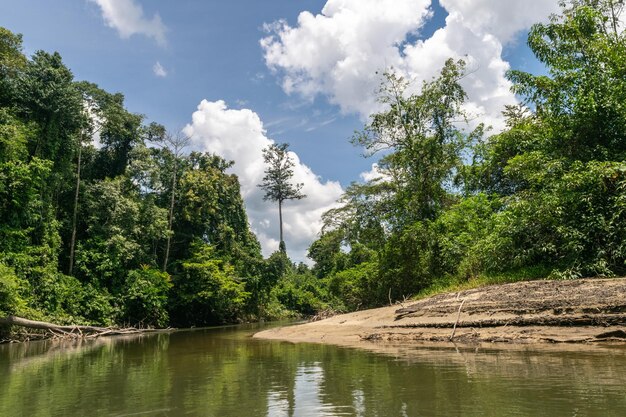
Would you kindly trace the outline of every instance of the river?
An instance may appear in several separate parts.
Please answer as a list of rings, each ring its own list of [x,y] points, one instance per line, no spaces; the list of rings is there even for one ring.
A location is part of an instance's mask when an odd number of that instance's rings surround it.
[[[0,416],[14,417],[59,416],[214,416],[218,417],[317,416],[626,416],[626,348],[622,346],[575,346],[571,345],[462,347],[456,346],[397,346],[372,344],[370,350],[257,340],[250,337],[261,325],[247,325],[128,337],[103,338],[79,343],[53,341],[0,345]]]

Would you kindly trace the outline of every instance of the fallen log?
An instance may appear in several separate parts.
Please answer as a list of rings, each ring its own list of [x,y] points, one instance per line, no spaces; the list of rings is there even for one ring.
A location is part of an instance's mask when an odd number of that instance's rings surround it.
[[[42,330],[49,333],[54,337],[92,338],[94,337],[133,334],[173,330],[171,329],[140,329],[132,327],[127,328],[107,327],[102,327],[86,325],[59,325],[47,322],[31,320],[16,316],[11,315],[4,317],[0,317],[0,326],[17,326],[26,328]]]
[[[0,325],[17,326],[35,329],[54,331],[67,332],[69,333],[79,331],[85,333],[97,333],[105,331],[110,328],[92,326],[78,325],[58,325],[51,323],[40,321],[31,320],[11,315],[6,317],[0,317]]]

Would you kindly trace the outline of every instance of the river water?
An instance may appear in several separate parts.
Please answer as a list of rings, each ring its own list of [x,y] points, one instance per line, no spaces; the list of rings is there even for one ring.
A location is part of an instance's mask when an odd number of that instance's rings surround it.
[[[0,416],[14,417],[23,416],[214,416],[218,417],[313,416],[626,416],[626,348],[618,346],[592,346],[552,345],[540,347],[506,346],[484,347],[371,345],[371,350],[256,340],[251,338],[259,325],[196,330],[134,337],[106,338],[80,343],[40,342],[0,345]]]

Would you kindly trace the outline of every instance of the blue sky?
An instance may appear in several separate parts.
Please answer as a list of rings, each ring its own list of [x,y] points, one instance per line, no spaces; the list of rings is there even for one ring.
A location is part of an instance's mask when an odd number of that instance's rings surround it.
[[[82,0],[28,0],[12,1],[0,0],[0,25],[24,35],[25,52],[30,55],[37,50],[58,51],[77,79],[90,81],[111,92],[123,92],[128,108],[172,129],[179,129],[189,122],[191,114],[202,99],[226,101],[233,108],[249,107],[259,114],[267,127],[269,136],[281,142],[289,142],[293,150],[304,156],[315,172],[326,178],[337,179],[346,184],[358,178],[359,171],[367,168],[369,163],[358,158],[358,152],[348,142],[348,137],[363,124],[355,115],[337,116],[337,110],[320,99],[311,104],[285,94],[266,66],[258,41],[265,35],[262,25],[282,18],[294,23],[301,10],[320,11],[325,2],[284,0],[258,1],[212,1],[200,0],[139,2],[148,18],[158,13],[167,29],[167,43],[163,48],[149,37],[138,35],[123,40],[114,29],[105,26],[98,4]],[[152,68],[157,61],[168,71],[165,78],[154,76]],[[356,156],[354,169],[346,169],[344,157]],[[334,146],[334,155],[316,152],[321,147]],[[332,123],[322,125],[332,119]]]
[[[198,0],[0,0],[0,25],[23,35],[25,52],[30,55],[36,50],[59,51],[77,80],[88,80],[111,92],[123,92],[129,110],[146,115],[146,121],[158,121],[171,130],[185,129],[195,137],[194,148],[215,152],[235,161],[251,223],[267,254],[278,246],[275,208],[255,189],[263,168],[257,162],[262,148],[272,140],[289,143],[298,161],[296,175],[310,198],[294,203],[286,212],[286,241],[293,259],[304,260],[304,252],[319,230],[319,215],[330,207],[348,184],[372,169],[373,160],[364,159],[348,141],[353,132],[361,128],[369,113],[378,109],[373,95],[378,83],[375,72],[391,65],[418,83],[435,75],[446,57],[468,55],[473,74],[466,87],[470,96],[469,110],[498,129],[501,124],[498,113],[504,104],[515,101],[502,74],[509,67],[535,72],[543,70],[525,46],[525,36],[530,25],[556,11],[556,0],[443,0],[439,1],[421,0],[250,0],[228,1]]]

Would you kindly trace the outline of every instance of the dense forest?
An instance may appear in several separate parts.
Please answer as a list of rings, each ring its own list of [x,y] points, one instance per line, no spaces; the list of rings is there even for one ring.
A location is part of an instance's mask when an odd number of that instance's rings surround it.
[[[466,97],[460,83],[467,70],[463,61],[448,61],[437,79],[424,83],[419,94],[407,94],[407,81],[389,73],[378,97],[389,109],[373,116],[364,129],[354,135],[353,142],[371,154],[381,152],[378,179],[349,186],[342,199],[343,207],[326,212],[324,232],[309,250],[318,276],[326,278],[329,290],[343,301],[347,309],[371,306],[449,287],[539,278],[570,279],[582,277],[623,275],[626,271],[626,38],[620,18],[624,3],[611,0],[574,0],[561,3],[562,12],[545,23],[532,26],[527,43],[546,70],[545,76],[510,70],[507,75],[522,104],[503,109],[507,129],[489,137],[487,128],[480,125],[470,132],[462,121],[468,117],[462,109]]]
[[[190,326],[279,317],[301,312],[312,313],[315,309],[311,305],[285,308],[279,299],[290,298],[286,272],[297,272],[283,251],[263,260],[257,239],[250,231],[237,177],[226,172],[232,164],[216,155],[184,151],[188,140],[181,132],[168,132],[157,123],[145,124],[142,116],[125,110],[123,94],[110,94],[92,83],[76,81],[58,53],[37,52],[29,59],[22,54],[21,36],[0,28],[0,317],[11,314],[61,323],[129,324],[144,326]]]
[[[424,83],[418,91],[395,72],[386,73],[378,97],[387,110],[377,114],[351,139],[358,149],[379,157],[377,179],[348,186],[339,207],[324,214],[324,228],[308,252],[315,266],[293,265],[283,248],[264,260],[257,240],[250,231],[237,177],[227,172],[232,163],[214,154],[185,152],[185,137],[124,109],[124,95],[108,93],[92,83],[75,80],[58,53],[36,52],[31,58],[23,55],[20,36],[0,27],[0,316],[11,314],[66,323],[127,324],[146,326],[192,326],[310,314],[326,309],[344,311],[374,306],[450,287],[539,278],[569,279],[587,276],[614,276],[626,273],[626,42],[620,17],[623,5],[611,0],[574,0],[563,3],[561,14],[531,28],[527,44],[546,68],[545,76],[512,70],[507,74],[522,104],[503,109],[507,129],[494,135],[482,124],[470,130],[464,110],[466,95],[460,84],[467,70],[464,60],[448,60],[437,78]]]

